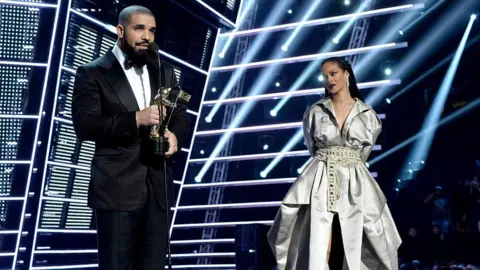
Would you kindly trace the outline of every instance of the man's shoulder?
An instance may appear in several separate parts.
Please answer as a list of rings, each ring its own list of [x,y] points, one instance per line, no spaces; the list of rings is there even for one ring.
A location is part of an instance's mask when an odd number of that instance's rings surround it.
[[[79,66],[79,68],[81,68],[85,70],[92,70],[97,69],[101,67],[106,67],[108,58],[106,54],[104,55],[99,57],[90,62],[84,64]]]
[[[161,68],[165,70],[163,71],[172,71],[174,70],[173,65],[170,64],[170,63],[163,61],[161,61]]]
[[[163,74],[161,75],[164,76],[164,81],[165,85],[169,86],[176,85],[178,84],[175,73],[174,66],[169,63],[163,62],[162,61],[161,68]]]

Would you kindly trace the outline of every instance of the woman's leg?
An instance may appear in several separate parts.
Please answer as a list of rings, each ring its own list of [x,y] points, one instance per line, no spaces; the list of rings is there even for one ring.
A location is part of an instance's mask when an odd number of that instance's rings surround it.
[[[344,254],[342,237],[339,219],[338,214],[335,214],[332,223],[331,227],[330,234],[329,244],[327,252],[327,261],[331,269],[342,269],[344,258]]]

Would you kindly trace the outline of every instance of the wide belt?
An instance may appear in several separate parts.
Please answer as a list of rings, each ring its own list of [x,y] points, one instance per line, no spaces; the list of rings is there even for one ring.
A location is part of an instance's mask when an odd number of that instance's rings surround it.
[[[327,192],[327,207],[328,211],[333,212],[337,211],[336,203],[340,197],[340,188],[338,178],[336,171],[336,163],[346,164],[362,163],[360,150],[356,150],[348,147],[329,147],[317,150],[314,158],[321,161],[326,162],[327,172],[328,185]]]

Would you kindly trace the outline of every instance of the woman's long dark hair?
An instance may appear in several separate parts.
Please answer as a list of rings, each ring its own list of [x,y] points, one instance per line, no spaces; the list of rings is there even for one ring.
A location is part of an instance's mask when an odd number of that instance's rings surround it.
[[[352,98],[357,98],[363,101],[363,98],[358,88],[355,76],[352,68],[350,64],[344,59],[340,57],[333,57],[326,59],[321,63],[322,68],[324,64],[328,62],[332,62],[337,63],[338,66],[344,71],[348,71],[349,75],[349,88],[350,94]],[[326,96],[330,96],[330,94],[328,91],[324,91]]]

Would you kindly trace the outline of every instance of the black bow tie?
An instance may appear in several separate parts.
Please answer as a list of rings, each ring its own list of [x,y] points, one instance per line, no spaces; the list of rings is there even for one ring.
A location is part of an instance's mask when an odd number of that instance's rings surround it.
[[[128,70],[134,66],[139,67],[140,67],[138,63],[137,64],[134,60],[127,58],[126,58],[124,62],[125,69]]]
[[[124,66],[126,70],[128,70],[133,67],[142,68],[147,64],[146,59],[144,58],[138,58],[138,59],[134,57],[127,57],[124,61]]]

